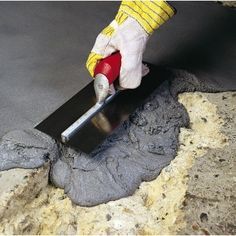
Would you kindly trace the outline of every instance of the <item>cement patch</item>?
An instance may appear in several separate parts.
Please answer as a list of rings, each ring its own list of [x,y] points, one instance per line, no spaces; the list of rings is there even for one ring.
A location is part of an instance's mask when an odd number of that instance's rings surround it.
[[[132,194],[138,187],[142,181],[149,181],[156,177],[164,166],[168,165],[175,155],[178,144],[178,139],[179,127],[188,125],[188,117],[185,110],[170,94],[167,81],[150,99],[144,106],[140,108],[131,116],[130,120],[126,122],[98,148],[92,156],[88,156],[62,146],[63,157],[52,167],[51,175],[53,183],[60,187],[64,185],[65,191],[75,204],[90,206],[127,196]]]
[[[133,194],[143,181],[149,181],[155,179],[163,168],[169,164],[175,158],[178,147],[178,138],[180,127],[189,127],[189,117],[184,107],[177,101],[177,96],[180,92],[200,90],[201,91],[217,91],[222,89],[215,84],[205,83],[194,76],[184,71],[176,70],[164,70],[166,80],[150,97],[148,101],[142,106],[116,131],[90,156],[75,151],[62,145],[60,159],[52,166],[51,173],[51,181],[58,187],[64,188],[66,194],[71,198],[74,203],[84,206],[91,206],[128,196]]]

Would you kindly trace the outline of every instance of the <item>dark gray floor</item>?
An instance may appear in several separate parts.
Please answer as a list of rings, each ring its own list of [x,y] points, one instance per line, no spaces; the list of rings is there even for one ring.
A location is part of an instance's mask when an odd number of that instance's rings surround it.
[[[42,120],[76,93],[90,81],[85,66],[86,57],[90,50],[99,31],[112,20],[119,6],[119,2],[0,2],[0,136],[10,130],[32,127]],[[235,11],[212,2],[173,2],[179,13],[175,16],[152,36],[145,53],[145,60],[155,64],[160,64],[185,69],[207,79],[215,79],[227,89],[236,88],[235,73],[235,56],[236,52],[235,41],[235,24],[236,16]]]

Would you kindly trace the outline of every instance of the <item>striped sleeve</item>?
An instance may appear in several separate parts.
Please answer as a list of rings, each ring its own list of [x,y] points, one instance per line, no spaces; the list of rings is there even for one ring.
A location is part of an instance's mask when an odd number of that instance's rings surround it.
[[[120,4],[119,12],[122,13],[126,14],[131,17],[137,20],[139,23],[144,29],[148,34],[152,34],[153,31],[158,28],[175,14],[176,10],[165,1],[159,0],[151,1],[153,0],[144,0],[142,1],[122,1],[121,6]]]

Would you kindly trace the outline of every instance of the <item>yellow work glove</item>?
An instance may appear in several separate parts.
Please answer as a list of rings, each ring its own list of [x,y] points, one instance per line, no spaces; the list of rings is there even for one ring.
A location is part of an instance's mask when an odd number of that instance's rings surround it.
[[[93,78],[94,74],[94,69],[99,60],[108,56],[119,50],[122,57],[119,83],[122,88],[131,89],[138,87],[140,85],[142,76],[146,74],[146,71],[142,64],[143,53],[145,49],[148,38],[153,32],[156,29],[174,15],[174,10],[166,1],[122,1],[118,13],[113,21],[99,34],[86,62],[86,66]]]

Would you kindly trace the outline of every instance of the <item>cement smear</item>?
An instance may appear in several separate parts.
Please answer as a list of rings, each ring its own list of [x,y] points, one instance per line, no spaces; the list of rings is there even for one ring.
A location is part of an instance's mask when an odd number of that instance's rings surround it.
[[[223,90],[216,85],[205,84],[194,76],[183,71],[179,71],[169,70],[167,81],[162,84],[142,107],[138,108],[134,114],[90,156],[75,151],[62,145],[59,149],[59,155],[56,153],[57,158],[53,158],[50,177],[53,184],[60,188],[64,188],[65,192],[71,199],[75,203],[84,206],[91,206],[128,196],[134,193],[143,181],[150,181],[156,178],[162,169],[170,163],[176,155],[178,147],[178,137],[181,127],[188,127],[189,123],[189,117],[183,105],[178,102],[177,95],[181,92],[198,90],[211,92]],[[4,162],[2,168],[21,167],[34,168],[44,162],[45,156],[33,155],[29,162],[25,164],[26,160],[20,158],[25,146],[20,147],[13,143],[13,147],[17,146],[21,154],[16,158],[17,162],[11,160],[10,155],[5,154],[3,157]],[[2,145],[4,148],[4,141]],[[35,143],[36,148],[38,144]]]
[[[92,156],[87,156],[68,148],[62,147],[61,154],[61,158],[52,166],[51,173],[51,180],[57,186],[65,189],[65,193],[71,198],[74,203],[84,206],[91,206],[132,195],[143,181],[149,181],[155,179],[163,168],[169,164],[175,158],[178,147],[178,138],[180,127],[187,127],[189,124],[189,117],[183,105],[179,103],[177,97],[178,93],[185,91],[193,91],[197,90],[206,91],[214,91],[214,86],[205,84],[200,81],[194,76],[183,71],[169,71],[168,80],[163,83],[150,97],[148,101],[142,106],[138,108],[134,114],[112,135],[100,146]]]
[[[52,180],[57,186],[65,188],[65,191],[72,200],[77,204],[89,206],[131,195],[138,187],[142,181],[149,181],[155,178],[165,166],[169,164],[174,157],[178,146],[178,141],[179,127],[188,125],[188,116],[183,106],[176,101],[170,94],[168,89],[168,84],[166,81],[143,107],[139,108],[130,118],[130,120],[124,123],[113,135],[108,138],[102,146],[98,148],[92,157],[86,156],[71,149],[63,148],[62,153],[63,158],[59,159],[52,168],[51,174]]]

